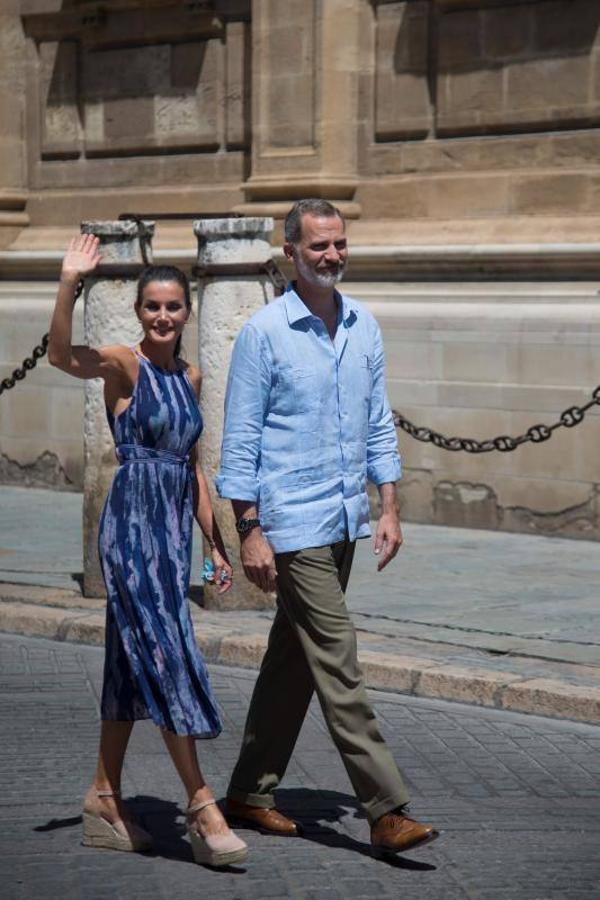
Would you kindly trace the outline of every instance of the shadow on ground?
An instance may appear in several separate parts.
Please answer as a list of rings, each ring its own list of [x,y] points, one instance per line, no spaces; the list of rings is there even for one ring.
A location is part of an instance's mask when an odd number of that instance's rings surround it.
[[[366,822],[365,813],[352,795],[334,791],[313,791],[306,789],[278,789],[277,794],[277,805],[280,810],[300,823],[302,830],[302,839],[333,848],[345,849],[372,858],[372,852],[370,843],[358,840],[346,832],[330,826],[326,823],[340,823],[343,829],[345,825],[344,820],[349,820],[349,824],[357,819]],[[435,870],[436,866],[397,855],[380,856],[380,861],[397,868],[425,871]]]

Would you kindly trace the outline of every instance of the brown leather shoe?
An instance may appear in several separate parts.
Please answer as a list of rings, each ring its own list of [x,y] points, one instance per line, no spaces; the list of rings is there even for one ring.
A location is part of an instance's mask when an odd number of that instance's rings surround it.
[[[253,828],[263,833],[281,836],[298,836],[300,832],[299,825],[274,808],[266,808],[244,804],[238,801],[228,798],[226,802],[225,812],[228,820],[232,820],[236,824]]]
[[[406,815],[390,812],[380,817],[371,827],[371,842],[374,855],[401,852],[417,845],[421,845],[437,838],[439,833],[433,826],[420,823]]]

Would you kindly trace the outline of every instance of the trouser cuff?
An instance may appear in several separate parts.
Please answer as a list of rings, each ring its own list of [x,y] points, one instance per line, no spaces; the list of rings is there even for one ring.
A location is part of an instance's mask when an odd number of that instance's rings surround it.
[[[267,809],[271,809],[275,807],[275,802],[273,794],[260,794],[250,793],[234,787],[230,786],[227,792],[227,797],[238,802],[248,805]]]
[[[391,811],[408,803],[409,799],[408,793],[404,792],[392,797],[387,797],[383,799],[375,800],[369,803],[363,804],[368,820],[371,825],[382,816]]]

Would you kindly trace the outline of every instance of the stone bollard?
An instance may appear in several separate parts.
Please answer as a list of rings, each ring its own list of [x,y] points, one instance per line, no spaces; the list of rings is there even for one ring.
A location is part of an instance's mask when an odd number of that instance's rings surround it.
[[[92,347],[117,344],[135,345],[140,339],[141,331],[134,309],[136,294],[137,277],[145,264],[151,261],[151,242],[155,223],[127,221],[82,222],[81,232],[94,234],[100,238],[102,261],[94,275],[86,280],[84,298],[84,319],[85,343]],[[116,466],[114,445],[106,417],[102,380],[95,379],[85,382],[84,440],[84,504],[83,508],[84,560],[84,595],[88,597],[101,597],[106,594],[99,563],[97,543],[99,518]]]
[[[267,275],[258,273],[259,266],[271,257],[270,239],[273,227],[272,218],[230,218],[194,221],[194,232],[198,240],[198,304],[199,364],[203,375],[202,406],[205,426],[201,442],[201,460],[226,548],[234,570],[234,586],[225,595],[219,595],[213,586],[207,585],[205,592],[205,607],[215,609],[259,609],[274,606],[274,595],[264,593],[250,583],[244,576],[239,557],[239,540],[230,503],[219,499],[214,488],[214,479],[218,471],[224,416],[224,398],[233,343],[240,329],[252,314],[274,298],[274,289]],[[205,544],[205,555],[210,555]]]

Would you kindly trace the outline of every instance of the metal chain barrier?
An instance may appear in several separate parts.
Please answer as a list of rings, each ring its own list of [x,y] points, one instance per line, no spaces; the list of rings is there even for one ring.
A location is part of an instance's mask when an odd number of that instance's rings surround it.
[[[147,250],[142,234],[142,228],[145,220],[171,220],[211,218],[239,218],[242,214],[230,213],[152,213],[143,215],[139,213],[124,213],[119,216],[119,220],[131,220],[136,222],[140,227],[139,239],[143,265],[149,265]],[[40,343],[34,347],[31,356],[24,359],[22,365],[14,370],[10,376],[6,377],[0,381],[0,395],[4,392],[13,388],[16,384],[24,379],[29,371],[36,367],[38,360],[46,355],[49,337],[47,332],[42,337]],[[273,260],[268,258],[264,263],[258,264],[251,274],[266,274],[274,287],[276,292],[280,294],[286,289],[286,278]],[[74,303],[80,296],[84,287],[83,280],[79,280],[74,297]]]
[[[29,371],[36,367],[38,361],[46,354],[49,340],[49,334],[47,333],[42,336],[40,343],[34,347],[31,356],[24,359],[22,365],[14,370],[10,376],[6,377],[0,381],[0,395],[5,391],[13,388],[16,384],[24,379]],[[84,282],[80,279],[77,285],[74,297],[74,303],[80,296],[84,288]]]
[[[592,393],[592,399],[584,406],[572,406],[563,411],[558,420],[551,425],[537,424],[530,427],[525,434],[513,437],[504,435],[481,441],[472,438],[448,437],[427,427],[415,425],[399,412],[393,411],[394,423],[415,439],[424,442],[429,442],[442,449],[455,452],[462,451],[476,454],[494,451],[509,452],[526,443],[541,443],[547,441],[557,429],[562,427],[571,428],[583,421],[587,412],[596,405],[600,405],[600,384]]]

